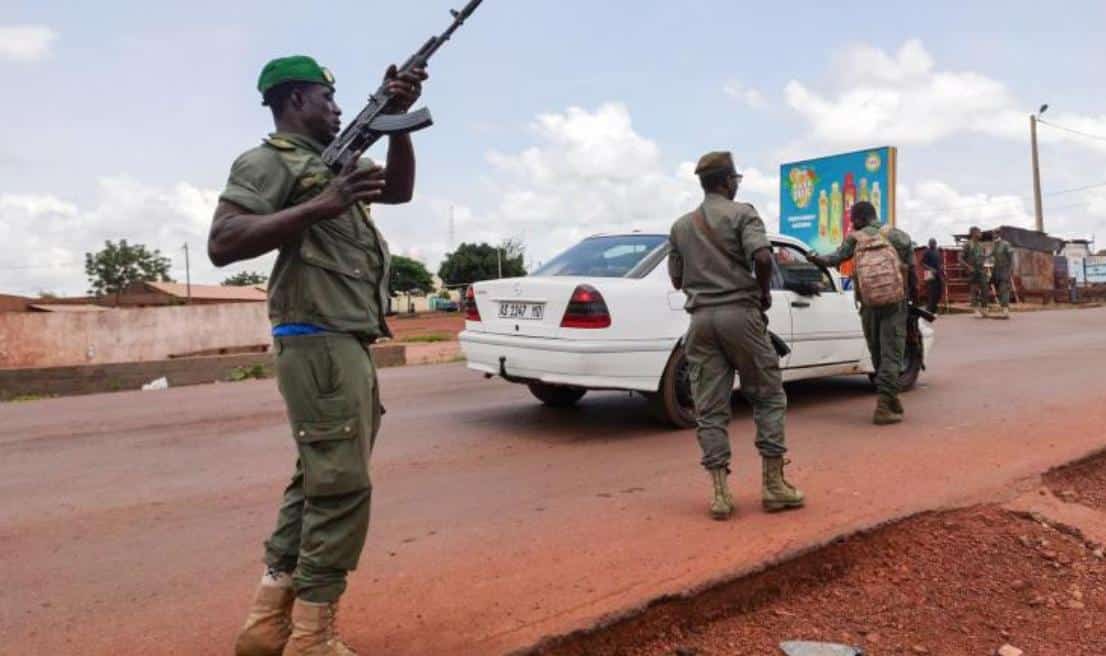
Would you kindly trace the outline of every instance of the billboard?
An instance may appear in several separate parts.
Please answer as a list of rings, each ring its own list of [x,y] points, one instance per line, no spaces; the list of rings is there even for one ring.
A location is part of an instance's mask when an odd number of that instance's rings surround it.
[[[881,223],[895,225],[896,148],[892,147],[879,147],[820,158],[783,164],[780,171],[780,233],[801,240],[814,250],[823,254],[836,250],[852,229],[849,212],[855,202],[868,201],[875,205]]]

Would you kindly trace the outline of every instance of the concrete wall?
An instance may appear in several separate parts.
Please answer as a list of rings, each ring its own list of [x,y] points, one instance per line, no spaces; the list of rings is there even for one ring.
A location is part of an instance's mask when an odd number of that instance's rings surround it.
[[[0,370],[0,401],[22,397],[90,394],[139,389],[145,384],[162,377],[166,377],[171,387],[231,380],[236,369],[249,369],[259,364],[268,375],[272,373],[274,356],[270,353],[188,358],[145,362]],[[374,361],[378,368],[400,366],[406,364],[406,350],[403,345],[384,344],[372,347]]]
[[[48,367],[165,360],[170,356],[214,349],[256,346],[272,343],[265,303],[235,303],[216,305],[121,309],[92,313],[0,313],[0,368]]]

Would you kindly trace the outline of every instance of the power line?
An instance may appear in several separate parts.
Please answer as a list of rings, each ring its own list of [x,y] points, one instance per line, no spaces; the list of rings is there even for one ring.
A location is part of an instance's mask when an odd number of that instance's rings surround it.
[[[1042,119],[1038,118],[1039,123],[1050,126],[1050,127],[1088,138],[1097,140],[1106,141],[1106,136],[1096,135],[1048,122]]]
[[[1084,191],[1102,187],[1106,187],[1106,182],[1097,184],[1068,189],[1042,194],[1047,197],[1056,196]]]

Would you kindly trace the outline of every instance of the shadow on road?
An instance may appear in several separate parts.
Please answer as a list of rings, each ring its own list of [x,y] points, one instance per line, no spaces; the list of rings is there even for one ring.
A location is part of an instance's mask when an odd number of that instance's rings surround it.
[[[492,408],[484,407],[456,416],[457,420],[471,426],[487,426],[490,435],[497,435],[506,440],[526,440],[554,445],[637,440],[662,437],[678,438],[684,432],[665,426],[650,416],[645,399],[640,395],[623,392],[591,392],[572,408],[549,408],[528,397]],[[874,393],[866,377],[853,376],[793,382],[786,385],[790,408],[792,412],[853,400],[871,398]],[[751,409],[740,394],[734,394],[733,421],[747,421],[751,419]]]

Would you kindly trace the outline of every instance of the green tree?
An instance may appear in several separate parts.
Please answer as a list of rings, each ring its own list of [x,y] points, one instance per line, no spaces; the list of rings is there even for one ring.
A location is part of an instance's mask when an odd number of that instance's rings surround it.
[[[416,294],[425,295],[434,289],[434,282],[430,273],[422,263],[411,258],[397,255],[392,258],[389,281],[389,293],[393,296],[400,293],[405,294],[412,312],[415,310],[411,304],[411,295]]]
[[[423,263],[408,257],[397,255],[392,258],[389,282],[389,290],[391,294],[403,293],[408,295],[415,294],[425,294],[433,291],[434,285],[432,276]]]
[[[123,290],[130,285],[137,282],[151,281],[172,282],[169,272],[171,260],[161,254],[159,250],[148,251],[142,244],[129,245],[125,239],[115,243],[109,240],[105,242],[105,247],[97,253],[85,253],[85,269],[90,285],[89,294],[100,296],[115,294],[117,299]]]
[[[267,283],[268,277],[258,272],[248,271],[243,271],[226,278],[222,283],[223,286],[237,286],[241,287],[259,285],[263,285]]]
[[[502,267],[502,278],[526,276],[524,264],[524,248],[520,241],[509,240],[497,247],[484,243],[477,244],[463,243],[453,252],[447,254],[439,269],[439,276],[446,285],[467,285],[484,280],[499,278],[500,263]]]

